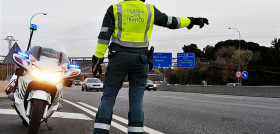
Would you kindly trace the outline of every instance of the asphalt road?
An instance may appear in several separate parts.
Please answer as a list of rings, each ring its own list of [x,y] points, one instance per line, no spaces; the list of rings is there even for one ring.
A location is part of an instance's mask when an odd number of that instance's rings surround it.
[[[146,91],[144,99],[145,123],[145,133],[160,134],[160,133],[173,134],[280,134],[280,98],[272,98],[250,97],[240,96],[218,95],[186,93],[156,91]],[[96,111],[100,103],[102,92],[82,92],[80,87],[65,88],[64,95],[63,109],[54,117],[49,119],[49,124],[53,130],[48,130],[45,124],[41,124],[39,132],[41,134],[51,133],[54,134],[91,134],[93,130],[93,124]],[[21,125],[21,119],[12,112],[11,101],[5,98],[0,98],[0,134],[19,134],[27,132],[27,128]],[[126,132],[127,123],[128,101],[128,88],[123,88],[119,93],[114,109],[114,114],[110,134],[122,134]]]

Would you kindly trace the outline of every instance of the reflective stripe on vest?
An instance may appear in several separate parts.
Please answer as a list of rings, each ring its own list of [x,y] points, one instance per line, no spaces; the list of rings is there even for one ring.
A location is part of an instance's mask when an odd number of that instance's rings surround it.
[[[172,24],[172,17],[170,16],[168,16],[168,20],[166,25],[169,26]]]
[[[144,128],[142,127],[128,127],[128,132],[144,132]]]
[[[181,26],[181,21],[179,17],[176,17],[176,18],[178,22],[177,28],[178,30]]]
[[[108,40],[98,39],[98,43],[106,45],[109,45],[110,41]]]
[[[117,34],[117,38],[120,39],[121,39],[122,29],[122,15],[123,17],[122,9],[122,5],[121,4],[117,4],[118,19],[118,28],[119,30]]]
[[[113,35],[111,41],[125,47],[135,47],[133,48],[148,47],[149,45],[149,39],[151,35],[153,27],[154,19],[154,9],[153,5],[146,4],[142,4],[142,2],[133,4],[126,4],[125,1],[119,4],[113,5],[114,14],[115,20],[115,30]]]
[[[148,47],[149,46],[149,42],[138,43],[136,42],[129,42],[121,41],[118,39],[112,38],[111,41],[112,42],[116,43],[124,47],[128,47],[139,48]]]
[[[148,19],[146,27],[145,35],[144,38],[145,38],[144,41],[147,42],[148,42],[148,40],[147,33],[150,27],[152,12],[151,11],[150,4],[147,4],[146,7],[147,7],[148,15]]]
[[[110,125],[101,123],[94,123],[94,128],[96,128],[101,129],[110,130]]]
[[[109,28],[110,27],[102,27],[100,32],[108,32]]]

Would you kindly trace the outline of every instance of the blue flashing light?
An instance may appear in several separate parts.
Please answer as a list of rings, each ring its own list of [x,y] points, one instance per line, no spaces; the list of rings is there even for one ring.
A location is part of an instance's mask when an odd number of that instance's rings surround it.
[[[75,64],[69,64],[68,67],[71,68],[78,68],[76,69],[80,68],[80,66]]]
[[[31,24],[30,27],[30,29],[37,30],[37,25],[35,24]]]
[[[18,52],[18,54],[28,59],[29,57],[29,55],[23,52]]]

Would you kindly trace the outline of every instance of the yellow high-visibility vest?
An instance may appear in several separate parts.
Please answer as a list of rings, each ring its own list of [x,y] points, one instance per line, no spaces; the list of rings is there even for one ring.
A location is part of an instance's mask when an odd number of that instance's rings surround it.
[[[125,47],[134,47],[132,48],[148,47],[149,45],[149,40],[151,36],[153,28],[154,20],[154,6],[140,1],[141,0],[128,0],[126,1],[120,2],[119,4],[113,5],[113,9],[115,22],[115,29],[111,39],[111,41]]]

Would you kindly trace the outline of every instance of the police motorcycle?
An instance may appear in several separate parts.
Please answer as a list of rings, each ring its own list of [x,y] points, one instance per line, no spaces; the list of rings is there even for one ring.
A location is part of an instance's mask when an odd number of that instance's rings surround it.
[[[78,76],[81,72],[78,65],[70,64],[69,60],[64,47],[58,44],[46,44],[39,46],[35,46],[28,50],[30,46],[30,39],[27,51],[23,52],[20,51],[12,55],[12,60],[16,63],[17,67],[16,71],[5,90],[9,97],[14,103],[13,107],[21,118],[24,126],[29,126],[28,134],[37,134],[41,123],[45,122],[48,128],[51,129],[47,123],[49,117],[57,110],[61,109],[62,105],[59,103],[63,96],[63,90],[64,86],[71,87],[72,83],[74,77]],[[31,24],[30,30],[36,30],[38,26]],[[32,35],[29,37],[32,38]]]

